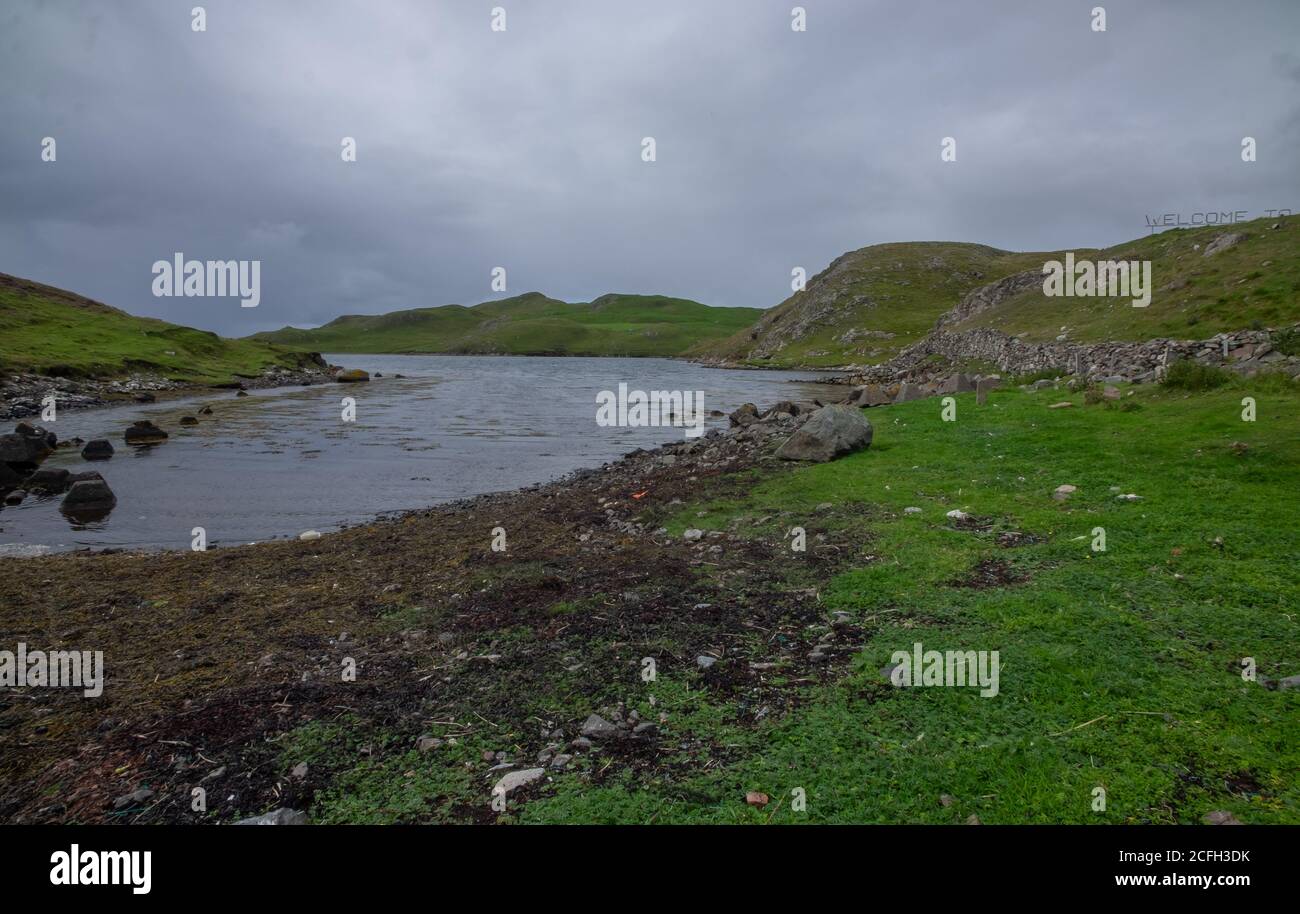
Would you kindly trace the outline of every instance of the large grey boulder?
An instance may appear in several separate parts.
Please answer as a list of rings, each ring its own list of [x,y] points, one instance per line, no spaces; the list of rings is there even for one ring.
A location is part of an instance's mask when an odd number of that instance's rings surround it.
[[[856,407],[836,404],[823,407],[814,412],[798,431],[787,440],[775,453],[780,459],[824,462],[870,445],[873,433],[872,426],[860,409]]]

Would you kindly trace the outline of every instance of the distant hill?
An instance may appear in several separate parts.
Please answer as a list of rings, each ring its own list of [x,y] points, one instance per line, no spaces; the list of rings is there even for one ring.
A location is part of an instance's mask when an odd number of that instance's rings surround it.
[[[108,378],[136,372],[153,372],[172,380],[195,383],[227,383],[236,378],[253,378],[272,366],[293,369],[311,366],[306,353],[258,341],[226,339],[210,332],[131,315],[110,306],[64,290],[0,273],[0,370],[23,371],[54,376]]]
[[[325,352],[356,353],[424,353],[605,356],[676,356],[705,341],[724,338],[749,325],[762,313],[759,309],[711,307],[694,301],[661,296],[608,294],[587,303],[567,303],[533,292],[469,307],[454,305],[399,311],[375,316],[348,315],[311,330],[290,327],[254,335],[248,339]]]
[[[769,310],[751,327],[718,342],[696,346],[690,354],[701,359],[772,367],[874,365],[885,361],[941,324],[946,331],[988,326],[1035,342],[1065,336],[1072,341],[1141,340],[1159,337],[1204,338],[1225,331],[1300,321],[1300,222],[1292,217],[1255,220],[1237,225],[1173,230],[1102,249],[1074,248],[1076,259],[1151,260],[1154,291],[1149,308],[1133,308],[1128,300],[1116,298],[1049,298],[1042,293],[1043,262],[1064,257],[1065,252],[1014,253],[976,244],[935,242],[880,244],[844,254],[808,282],[807,288]],[[1206,251],[1220,237],[1241,234],[1241,240],[1207,256]]]

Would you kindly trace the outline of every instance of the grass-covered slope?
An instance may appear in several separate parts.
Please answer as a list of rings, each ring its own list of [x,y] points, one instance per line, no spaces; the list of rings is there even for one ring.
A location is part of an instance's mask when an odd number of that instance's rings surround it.
[[[1135,341],[1161,337],[1203,339],[1224,331],[1288,325],[1300,321],[1300,219],[1262,219],[1233,226],[1171,230],[1098,251],[1078,250],[1075,257],[1096,260],[1151,261],[1153,294],[1148,308],[1133,308],[1130,299],[1112,297],[1070,298],[1046,297],[1038,284],[948,329],[959,330],[988,326],[1035,342],[1053,339],[1065,330],[1069,339],[1085,342],[1109,340]],[[1223,234],[1243,234],[1241,241],[1207,256],[1207,247]]]
[[[1067,339],[1085,342],[1109,340],[1137,341],[1160,337],[1198,339],[1255,326],[1283,326],[1300,321],[1300,219],[1260,219],[1237,225],[1174,230],[1103,249],[1074,248],[1076,259],[1151,261],[1153,293],[1149,308],[1133,308],[1128,297],[1048,298],[1038,282],[943,329],[953,331],[987,327],[1035,341],[1051,340],[1065,332]],[[1011,253],[973,244],[915,242],[878,245],[845,254],[808,282],[807,288],[764,314],[756,324],[722,341],[696,346],[693,356],[775,367],[802,365],[821,367],[880,364],[931,331],[940,317],[961,303],[967,293],[1026,270],[1040,274],[1046,260],[1063,260],[1065,252]],[[1217,237],[1234,233],[1244,234],[1242,241],[1206,256],[1206,250]]]
[[[928,334],[938,318],[970,290],[1010,274],[1040,266],[1048,254],[1016,254],[977,244],[936,242],[907,242],[875,245],[844,254],[808,281],[806,287],[764,314],[756,324],[720,342],[698,346],[691,355],[772,367],[795,366],[830,367],[872,364],[886,361],[905,347]]]
[[[346,315],[314,330],[290,328],[259,334],[254,338],[288,346],[331,352],[626,356],[677,356],[703,341],[724,337],[752,323],[761,312],[757,309],[710,307],[693,301],[659,296],[608,294],[588,303],[566,303],[535,292],[468,307],[454,305],[401,311],[375,316]]]
[[[271,365],[297,369],[305,363],[305,354],[258,341],[225,339],[213,333],[153,319],[138,317],[67,291],[0,273],[0,370],[25,371],[56,376],[110,378],[133,372],[150,371],[176,381],[203,383],[225,383],[236,377],[255,377]]]

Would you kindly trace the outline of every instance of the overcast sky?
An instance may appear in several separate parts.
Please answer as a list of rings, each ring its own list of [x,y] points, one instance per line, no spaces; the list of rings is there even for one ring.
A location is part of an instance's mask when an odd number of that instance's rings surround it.
[[[492,267],[506,267],[509,295],[536,289],[566,300],[588,300],[607,291],[667,293],[719,305],[768,307],[787,297],[793,266],[815,273],[844,251],[887,241],[955,239],[1023,250],[1108,245],[1144,234],[1147,214],[1300,208],[1300,1],[1022,0],[805,0],[807,31],[793,32],[789,0],[538,0],[322,2],[207,0],[205,32],[191,31],[191,1],[5,2],[0,7],[0,270],[73,290],[129,310],[236,336],[290,324],[313,326],[339,315],[489,300]],[[156,298],[150,265],[179,251],[192,258],[261,260],[261,305],[244,310],[235,298]],[[1257,162],[1240,160],[1245,135],[1257,139]],[[658,161],[643,163],[641,140],[655,137]],[[956,138],[957,162],[941,162],[940,143]],[[340,159],[344,136],[356,138],[357,162]],[[490,29],[493,6],[506,8],[506,31]],[[1095,5],[1106,7],[1106,32],[1091,30]],[[57,142],[57,162],[41,162],[41,142]]]

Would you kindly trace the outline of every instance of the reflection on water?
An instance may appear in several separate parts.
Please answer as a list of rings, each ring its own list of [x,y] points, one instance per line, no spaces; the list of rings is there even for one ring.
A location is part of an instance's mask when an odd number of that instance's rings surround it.
[[[595,423],[596,395],[624,381],[637,390],[702,390],[706,410],[729,412],[747,400],[765,406],[782,399],[809,399],[826,390],[817,385],[790,382],[813,373],[717,370],[671,360],[635,359],[335,355],[329,361],[384,374],[370,383],[252,391],[247,398],[221,393],[158,404],[64,413],[50,427],[61,438],[109,438],[117,452],[110,461],[85,462],[75,450],[58,450],[43,466],[100,472],[117,496],[117,505],[106,518],[73,520],[59,513],[59,498],[29,498],[22,505],[0,509],[0,543],[39,544],[61,549],[89,546],[189,548],[193,527],[204,527],[209,544],[229,544],[295,536],[305,529],[325,530],[394,512],[550,480],[574,469],[599,465],[637,447],[649,447],[684,438],[680,428],[601,428]],[[131,449],[121,439],[128,424],[147,417],[171,435],[162,445]],[[343,397],[356,398],[356,422],[342,422]],[[181,427],[179,417],[198,414],[205,405],[214,409],[195,426]],[[726,427],[726,419],[710,418],[708,427]]]

